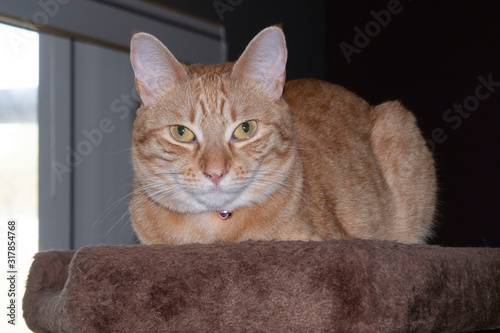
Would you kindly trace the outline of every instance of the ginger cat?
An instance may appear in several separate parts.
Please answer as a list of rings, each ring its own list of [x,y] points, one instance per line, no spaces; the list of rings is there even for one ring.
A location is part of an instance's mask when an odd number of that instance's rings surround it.
[[[130,206],[133,228],[143,244],[163,243],[176,244],[199,242],[258,240],[316,240],[358,238],[393,240],[406,243],[423,242],[430,233],[435,209],[436,181],[433,159],[416,124],[414,116],[398,102],[387,102],[373,107],[356,95],[339,86],[312,79],[302,79],[285,83],[285,70],[287,50],[283,33],[279,27],[269,27],[260,32],[250,43],[237,62],[214,65],[184,65],[178,62],[165,46],[153,36],[145,33],[136,33],[131,40],[131,60],[135,74],[137,87],[143,103],[137,114],[133,129],[132,156],[135,173],[134,191]]]

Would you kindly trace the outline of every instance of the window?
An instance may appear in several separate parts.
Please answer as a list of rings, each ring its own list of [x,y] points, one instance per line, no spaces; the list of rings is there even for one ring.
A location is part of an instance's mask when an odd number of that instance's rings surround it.
[[[1,226],[0,233],[2,253],[7,254],[7,222],[12,218],[16,219],[16,265],[18,269],[18,289],[21,293],[17,295],[18,305],[23,296],[22,281],[26,280],[32,257],[38,250],[38,135],[37,108],[39,52],[38,50],[39,40],[37,33],[7,25],[0,24],[0,168],[0,212]],[[21,314],[18,314],[17,324],[14,328],[7,324],[5,319],[1,321],[0,326],[4,332],[28,332],[27,328],[21,319]],[[3,277],[0,289],[5,293],[8,289],[8,281]]]

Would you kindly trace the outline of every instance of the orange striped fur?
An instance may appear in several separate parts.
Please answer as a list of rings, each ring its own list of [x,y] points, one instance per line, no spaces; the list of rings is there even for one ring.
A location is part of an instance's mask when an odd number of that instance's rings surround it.
[[[311,79],[298,80],[285,83],[286,44],[280,27],[269,27],[256,36],[236,63],[186,66],[177,62],[165,46],[152,36],[144,33],[134,35],[131,46],[131,58],[143,104],[138,111],[133,131],[132,156],[135,173],[134,193],[130,205],[133,227],[141,242],[147,244],[159,243],[176,244],[199,242],[258,240],[323,240],[355,237],[394,240],[407,243],[422,242],[430,234],[435,207],[436,181],[433,160],[417,127],[413,115],[397,102],[387,102],[374,107],[342,87]],[[241,140],[235,137],[236,128],[253,120],[259,125],[251,138]],[[193,132],[194,140],[187,142],[180,141],[171,134],[176,125]],[[224,220],[219,217],[218,211],[233,211],[232,219]]]

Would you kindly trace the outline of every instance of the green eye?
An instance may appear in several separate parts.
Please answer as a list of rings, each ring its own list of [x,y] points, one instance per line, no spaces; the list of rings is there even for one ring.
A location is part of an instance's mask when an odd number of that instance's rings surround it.
[[[258,125],[257,121],[253,120],[249,120],[239,125],[233,133],[233,137],[238,140],[244,140],[248,139],[254,135],[257,131],[258,127]]]
[[[178,141],[183,142],[190,142],[195,140],[195,137],[192,131],[187,128],[187,127],[179,125],[175,125],[173,126],[169,126],[169,130],[172,137]]]

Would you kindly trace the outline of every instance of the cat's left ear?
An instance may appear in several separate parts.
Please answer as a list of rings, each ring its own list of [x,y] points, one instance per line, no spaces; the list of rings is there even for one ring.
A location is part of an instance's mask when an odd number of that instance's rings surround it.
[[[166,86],[179,82],[187,78],[187,74],[185,69],[182,64],[178,62],[172,54],[160,41],[150,34],[140,32],[135,34],[132,38],[131,43],[131,61],[135,76],[137,89],[141,97],[142,101],[146,106],[152,104],[158,94],[159,90]]]
[[[252,79],[256,80],[262,84],[265,90],[273,100],[278,100],[282,95],[285,82],[285,71],[287,56],[287,51],[285,38],[281,28],[273,26],[262,30],[249,44],[239,59],[235,64],[231,76],[234,77],[241,77],[245,79]]]

